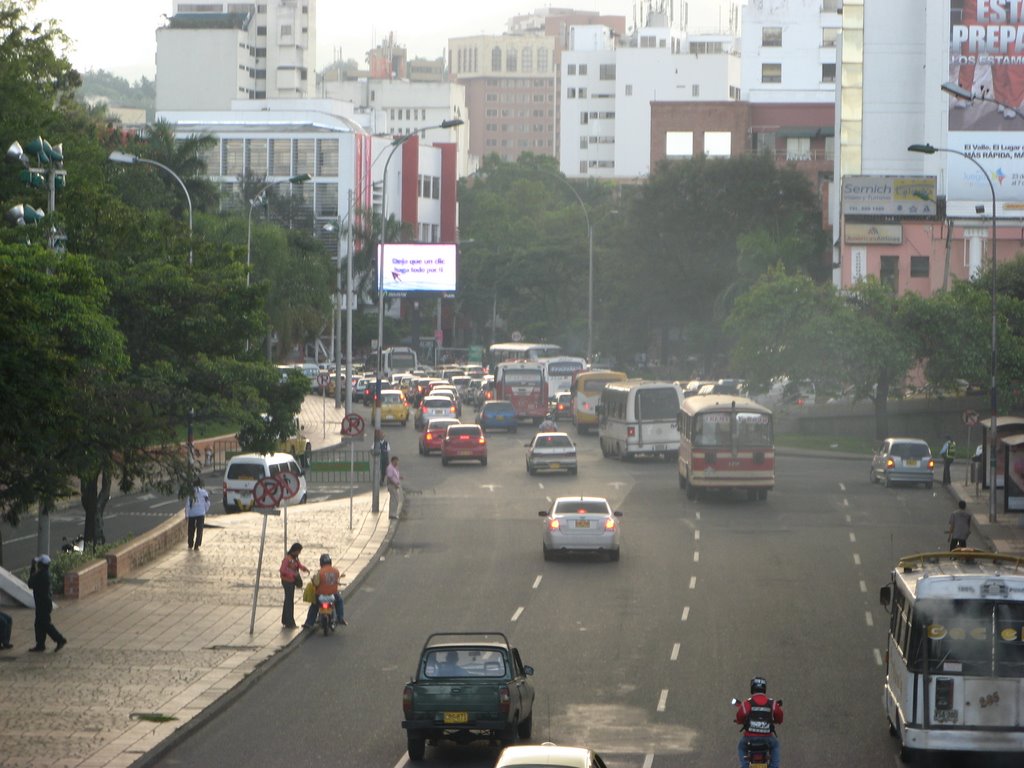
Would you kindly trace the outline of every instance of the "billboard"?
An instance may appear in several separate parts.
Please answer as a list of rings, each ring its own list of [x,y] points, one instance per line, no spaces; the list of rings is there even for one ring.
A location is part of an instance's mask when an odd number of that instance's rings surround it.
[[[948,122],[948,146],[978,161],[984,173],[973,163],[953,153],[947,153],[947,193],[951,213],[974,215],[974,205],[992,201],[986,174],[993,183],[1000,212],[1024,210],[1024,54],[1024,18],[1012,7],[1020,4],[973,0],[950,0],[950,79],[977,97],[973,102],[949,97]],[[954,202],[967,202],[970,206],[953,206]]]
[[[382,266],[381,289],[386,292],[408,292],[413,291],[452,292],[456,290],[457,245],[452,244],[388,243],[379,246],[378,259]]]
[[[841,191],[841,207],[844,215],[893,216],[910,217],[933,217],[936,212],[936,195],[937,185],[935,176],[843,176]]]

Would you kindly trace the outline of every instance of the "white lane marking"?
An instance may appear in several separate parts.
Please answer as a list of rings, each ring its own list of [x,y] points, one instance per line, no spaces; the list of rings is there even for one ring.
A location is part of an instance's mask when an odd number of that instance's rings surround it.
[[[698,510],[695,514],[697,520],[700,520],[701,518],[701,514]]]
[[[408,754],[404,753],[398,761],[393,768],[402,768],[409,764]]]
[[[868,627],[873,627],[873,617],[871,612],[865,612],[866,623]]]
[[[840,490],[843,492],[847,491],[846,490],[846,487],[844,483],[840,482],[839,485]]]
[[[521,616],[525,609],[523,606],[519,606],[511,618],[511,622],[516,622],[520,616]]]
[[[533,589],[537,589],[539,586],[542,580],[542,575],[538,575],[535,580],[532,586]]]
[[[693,560],[695,563],[700,561],[699,560],[699,551],[695,551],[694,554]]]
[[[849,539],[851,543],[856,543],[856,537],[855,533],[851,532],[849,534]]]
[[[670,656],[670,661],[677,661],[679,655],[680,647],[680,643],[674,643]]]
[[[689,612],[690,610],[689,606],[685,606],[683,612],[681,616],[681,621],[687,621]]]
[[[480,487],[488,489],[492,494],[494,492],[496,488],[500,488],[501,486],[500,485],[490,484],[485,484],[480,486]]]
[[[177,505],[183,503],[179,500],[175,499],[167,500],[155,504],[149,505],[148,509],[154,509],[170,505]]]
[[[543,483],[539,482],[538,483],[538,488],[540,489],[544,489],[544,487]]]
[[[849,502],[847,498],[844,498],[843,501],[843,506],[845,507],[849,507]]]
[[[859,584],[861,593],[866,593],[867,591],[867,586],[865,581],[864,580],[860,580]]]
[[[652,768],[653,765],[654,755],[653,753],[647,753],[644,757],[644,761],[641,768]]]
[[[699,530],[695,530],[694,535],[694,540],[699,542],[700,538],[700,532]]]
[[[883,663],[882,655],[879,649],[875,648],[877,649],[873,649],[873,654],[875,658],[876,664],[882,667]]]
[[[845,517],[845,519],[846,523],[850,524],[852,522],[852,518],[848,513]]]
[[[612,481],[607,484],[611,486],[617,491],[626,483],[619,481]]]
[[[659,698],[657,706],[657,712],[664,712],[666,707],[668,693],[668,689],[662,689]]]
[[[859,554],[855,553],[854,552],[853,558],[854,564],[859,566],[860,564],[861,566],[861,560]]]
[[[696,583],[696,576],[691,576],[689,587],[691,590],[695,589]]]

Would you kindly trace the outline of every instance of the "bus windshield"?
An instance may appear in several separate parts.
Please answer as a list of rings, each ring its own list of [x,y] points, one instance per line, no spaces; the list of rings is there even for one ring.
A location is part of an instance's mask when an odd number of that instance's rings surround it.
[[[694,444],[704,446],[721,446],[768,447],[772,446],[771,420],[768,414],[744,412],[719,411],[698,414],[694,431]]]
[[[909,671],[1009,677],[1024,677],[1024,603],[966,600],[920,599],[915,606],[907,661]]]

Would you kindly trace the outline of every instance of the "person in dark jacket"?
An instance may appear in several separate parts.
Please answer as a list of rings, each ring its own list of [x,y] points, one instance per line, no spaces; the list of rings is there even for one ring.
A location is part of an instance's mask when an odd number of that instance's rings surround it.
[[[56,643],[55,652],[61,650],[67,642],[65,637],[56,629],[51,620],[53,606],[49,567],[51,561],[49,555],[43,554],[34,559],[28,581],[28,586],[33,592],[35,607],[35,621],[34,625],[36,644],[29,651],[36,652],[45,651],[45,642],[47,635]]]

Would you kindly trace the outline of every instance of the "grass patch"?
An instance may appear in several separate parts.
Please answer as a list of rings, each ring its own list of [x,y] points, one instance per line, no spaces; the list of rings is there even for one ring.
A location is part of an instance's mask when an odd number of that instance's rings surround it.
[[[868,458],[872,455],[878,441],[866,438],[850,437],[840,437],[821,435],[791,434],[775,434],[775,442],[777,447],[792,448],[819,451],[826,453],[846,453],[861,454]]]

